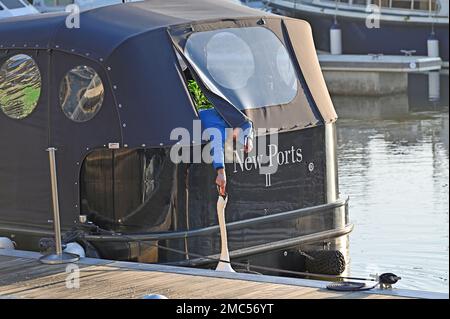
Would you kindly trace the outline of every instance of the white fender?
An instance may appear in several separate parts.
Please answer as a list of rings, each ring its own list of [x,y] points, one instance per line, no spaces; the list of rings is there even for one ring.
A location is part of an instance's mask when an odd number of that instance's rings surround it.
[[[65,249],[63,251],[66,253],[74,254],[77,255],[82,258],[85,258],[86,256],[84,248],[79,244],[75,242],[72,242],[67,244]]]
[[[432,35],[428,38],[427,43],[427,48],[428,56],[431,57],[440,57],[439,40],[433,35]]]
[[[330,53],[334,55],[338,55],[342,54],[342,32],[340,28],[337,24],[333,24],[331,28],[330,29]]]
[[[228,197],[219,196],[217,204],[217,211],[220,230],[221,240],[221,249],[220,260],[226,261],[230,262],[230,258],[228,248],[227,234],[225,216],[225,210],[228,199]],[[216,271],[229,272],[235,272],[229,263],[224,262],[220,261],[217,266]]]

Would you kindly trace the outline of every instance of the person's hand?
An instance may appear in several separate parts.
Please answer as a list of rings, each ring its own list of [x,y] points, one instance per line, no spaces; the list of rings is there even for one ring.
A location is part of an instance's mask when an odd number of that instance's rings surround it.
[[[253,139],[249,138],[247,138],[246,143],[244,147],[244,152],[246,153],[250,153],[253,149]]]
[[[222,196],[225,196],[226,194],[226,174],[224,169],[218,169],[217,172],[216,184],[217,184],[219,190],[219,194]]]
[[[253,140],[251,137],[247,137],[245,140],[244,151],[246,153],[250,153],[253,149]],[[233,139],[235,140],[239,140],[239,137],[241,133],[242,135],[242,130],[238,128],[235,128],[233,131]]]

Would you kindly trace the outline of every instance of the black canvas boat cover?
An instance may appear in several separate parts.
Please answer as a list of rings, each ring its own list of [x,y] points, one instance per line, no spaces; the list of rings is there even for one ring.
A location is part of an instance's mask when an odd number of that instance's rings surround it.
[[[169,147],[177,141],[170,137],[173,128],[185,128],[192,134],[192,122],[198,115],[186,86],[185,79],[176,50],[185,55],[186,45],[191,35],[225,29],[250,28],[272,32],[272,37],[282,44],[280,65],[295,70],[297,94],[291,102],[239,110],[228,100],[208,92],[216,107],[230,124],[237,123],[245,117],[251,118],[256,127],[277,128],[282,131],[300,130],[333,121],[337,118],[319,66],[309,25],[304,21],[268,14],[225,1],[211,0],[152,0],[103,7],[83,12],[80,16],[80,28],[66,28],[67,13],[46,14],[4,19],[0,21],[0,66],[16,54],[27,54],[37,63],[42,79],[40,96],[35,108],[29,116],[21,119],[12,119],[0,111],[0,187],[0,226],[6,222],[50,227],[51,203],[47,147],[56,147],[58,167],[61,216],[63,225],[74,225],[80,213],[80,170],[85,157],[94,150],[109,148],[111,144],[124,148],[152,148]],[[90,121],[79,123],[71,120],[62,111],[60,100],[60,89],[67,72],[81,66],[96,70],[104,85],[103,107]],[[291,58],[293,64],[288,66],[286,57]]]
[[[233,127],[247,117],[254,121],[257,127],[277,128],[281,130],[300,129],[336,120],[336,116],[318,64],[308,24],[302,21],[277,16],[226,1],[206,0],[150,0],[103,7],[80,13],[80,28],[66,28],[67,13],[63,13],[13,18],[0,22],[0,58],[11,55],[15,50],[30,49],[51,49],[55,52],[64,54],[58,56],[66,62],[53,62],[61,68],[74,64],[81,57],[99,64],[106,72],[114,96],[113,100],[119,116],[108,120],[110,126],[114,122],[120,132],[122,145],[132,146],[168,146],[175,143],[170,138],[170,133],[176,126],[191,130],[193,120],[197,115],[183,81],[174,47],[174,42],[184,47],[180,29],[196,27],[198,31],[235,27],[250,27],[259,25],[262,17],[266,26],[274,32],[293,55],[302,56],[298,61],[301,71],[302,89],[290,106],[275,105],[263,108],[239,111],[219,99],[215,99],[216,107]],[[55,78],[54,82],[59,83],[61,79]]]
[[[99,57],[107,58],[118,46],[140,34],[176,25],[207,20],[259,16],[263,13],[228,1],[204,0],[151,0],[124,4],[114,5],[98,8],[81,13],[80,28],[66,28],[67,13],[43,14],[38,16],[34,15],[5,19],[0,23],[0,43],[3,48],[13,47],[34,46],[42,48],[57,48],[70,51],[75,48],[75,53],[89,52]],[[152,43],[154,47],[160,43]]]

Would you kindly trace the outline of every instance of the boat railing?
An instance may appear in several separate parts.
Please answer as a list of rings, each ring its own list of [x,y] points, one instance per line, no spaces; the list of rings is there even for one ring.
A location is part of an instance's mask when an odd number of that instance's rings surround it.
[[[319,0],[325,2],[336,2],[340,4],[347,4],[351,6],[355,5],[360,6],[367,6],[372,4],[376,5],[381,8],[398,9],[403,9],[425,11],[434,12],[438,10],[439,4],[439,0]],[[300,0],[293,0],[298,1]]]
[[[27,0],[10,0],[6,1],[4,0],[0,0],[0,19],[5,18],[19,16],[34,14],[36,14],[39,12],[30,4],[29,4]]]
[[[60,12],[66,10],[67,6],[72,5],[76,5],[82,10],[87,10],[99,7],[118,4],[122,3],[142,1],[143,0],[81,0],[33,0],[33,4],[39,11],[44,13],[47,12]]]
[[[365,8],[370,5],[377,5],[381,10],[385,9],[396,10],[405,10],[412,11],[428,12],[433,15],[440,11],[441,6],[439,0],[282,0],[284,1],[293,3],[295,8],[299,4],[307,4],[305,3],[321,5],[320,4],[331,7],[334,6],[338,8],[340,7],[344,8],[353,7]],[[268,2],[276,2],[279,0],[272,0]]]
[[[372,2],[377,5],[381,8],[400,9],[405,9],[425,11],[433,12],[437,11],[439,4],[437,0],[373,0]],[[353,0],[348,0],[351,1]]]

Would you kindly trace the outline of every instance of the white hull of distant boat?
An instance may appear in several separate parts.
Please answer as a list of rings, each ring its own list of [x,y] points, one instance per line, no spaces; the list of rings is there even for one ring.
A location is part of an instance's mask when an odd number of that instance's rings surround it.
[[[5,18],[19,16],[34,14],[36,14],[40,12],[37,10],[25,0],[10,0],[6,1],[4,0],[0,0],[0,19]]]
[[[78,6],[81,12],[82,11],[93,9],[100,7],[117,4],[129,2],[144,1],[142,0],[34,0],[33,4],[39,11],[43,13],[48,12],[57,12],[66,11],[67,5],[73,4]]]
[[[444,61],[448,61],[449,35],[449,0],[342,0],[338,1],[330,0],[269,0],[269,5],[283,14],[306,20],[312,25],[316,46],[321,50],[330,51],[330,30],[336,23],[342,32],[342,52],[350,54],[400,54],[405,51],[410,51],[418,55],[428,55],[427,42],[432,36],[439,41],[439,55]],[[371,27],[366,26],[368,21],[372,23]],[[374,20],[375,16],[378,20],[378,27]]]

